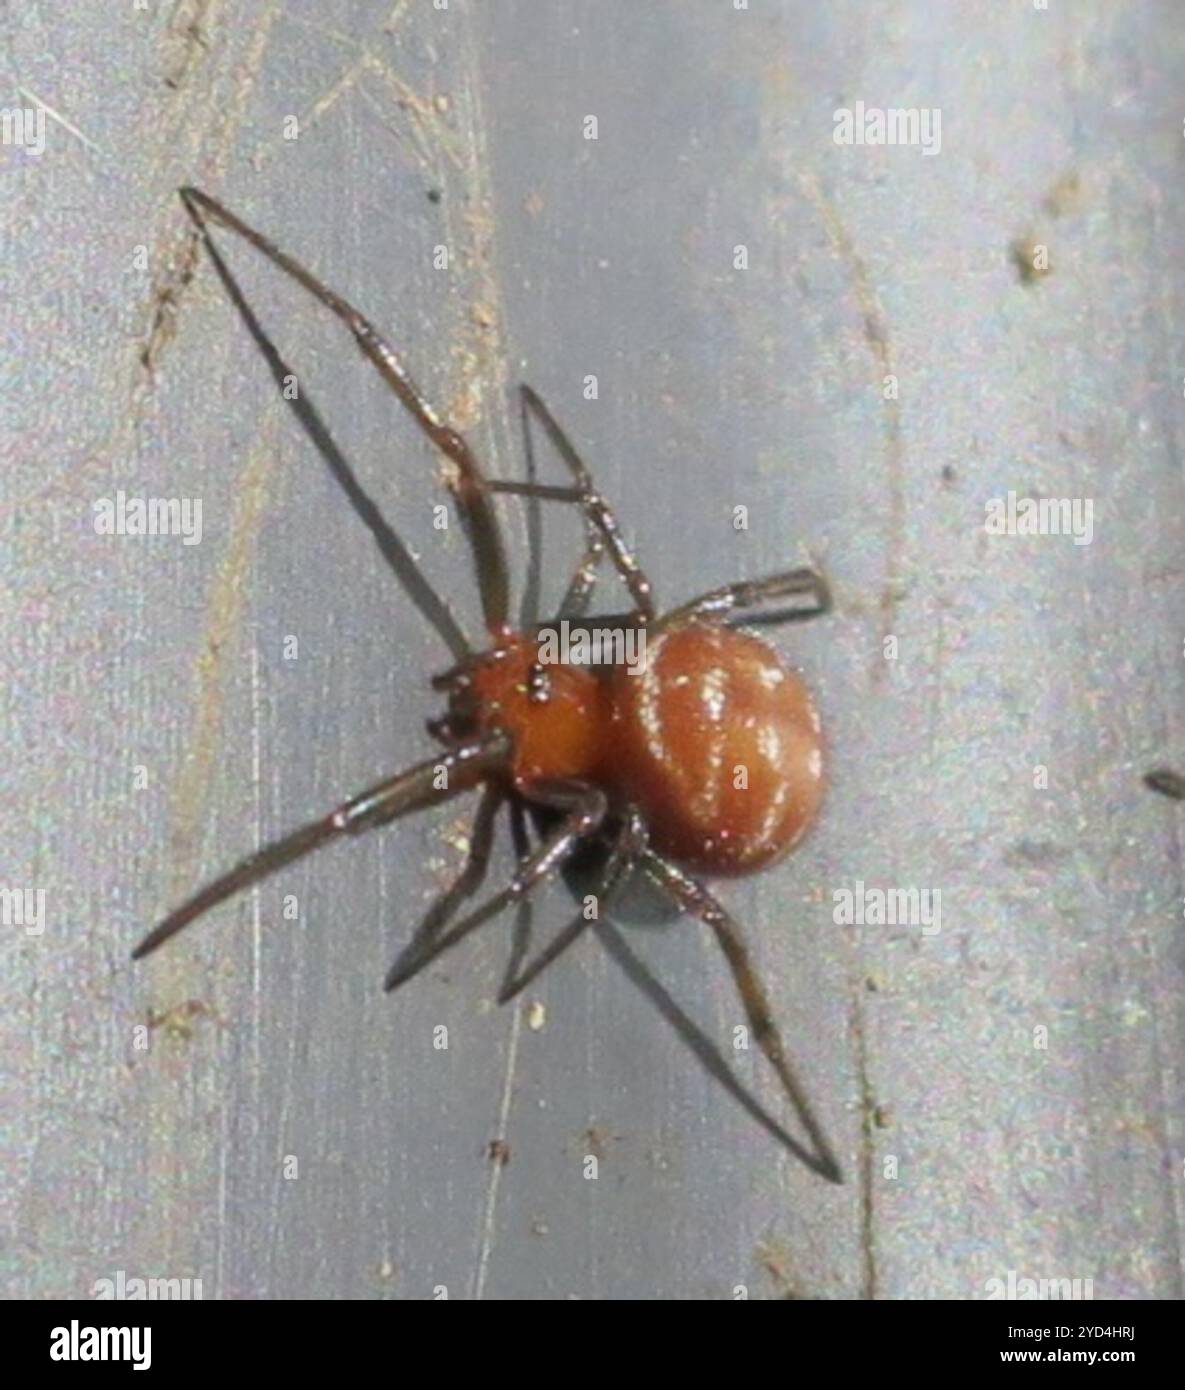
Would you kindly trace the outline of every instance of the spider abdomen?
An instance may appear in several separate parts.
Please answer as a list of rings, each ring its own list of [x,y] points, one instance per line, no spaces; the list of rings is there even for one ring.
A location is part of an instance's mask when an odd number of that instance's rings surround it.
[[[822,799],[822,750],[818,715],[805,684],[783,665],[776,651],[757,637],[717,624],[694,622],[650,633],[643,674],[617,669],[610,680],[610,756],[605,769],[617,793],[638,805],[646,817],[653,846],[688,867],[714,874],[745,874],[765,866],[795,846],[814,819]]]

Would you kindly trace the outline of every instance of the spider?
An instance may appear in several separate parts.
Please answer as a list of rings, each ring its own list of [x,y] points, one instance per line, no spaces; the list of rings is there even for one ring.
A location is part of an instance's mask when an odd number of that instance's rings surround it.
[[[811,1142],[808,1150],[735,1077],[717,1046],[683,1012],[608,919],[582,911],[525,967],[519,939],[497,999],[507,1003],[590,928],[713,1073],[757,1121],[815,1173],[841,1183],[841,1170],[791,1068],[768,997],[737,924],[695,874],[742,876],[770,866],[796,845],[816,816],[822,796],[820,721],[806,687],[764,640],[733,625],[802,621],[827,613],[831,599],[823,577],[806,567],[714,589],[660,616],[651,585],[579,455],[539,395],[523,384],[520,397],[530,476],[524,481],[488,479],[464,438],[435,412],[393,348],[367,319],[296,260],[213,198],[188,186],[179,193],[223,287],[280,384],[291,372],[253,312],[212,236],[212,223],[244,239],[335,314],[429,440],[457,466],[454,493],[475,566],[488,647],[477,651],[419,575],[412,596],[433,621],[457,660],[431,683],[448,698],[445,713],[427,724],[444,751],[371,787],[326,815],[260,848],[176,908],[139,943],[132,956],[141,959],[217,904],[332,840],[359,834],[481,787],[467,862],[453,884],[436,900],[389,971],[385,988],[396,989],[512,904],[523,913],[533,890],[590,846],[598,851],[597,904],[606,908],[638,871],[712,931],[734,980],[750,1029]],[[644,667],[544,662],[541,637],[556,624],[511,625],[508,558],[493,500],[498,493],[577,507],[583,515],[586,543],[555,622],[583,623],[606,554],[630,595],[630,612],[588,622],[592,638],[628,629],[643,636]],[[506,804],[519,862],[509,884],[457,920],[461,907],[484,884],[497,815]],[[573,479],[564,487],[535,481],[530,423],[540,425]],[[312,406],[304,403],[297,415],[335,471],[353,479]],[[372,529],[406,580],[408,558],[385,523],[369,518]],[[528,811],[539,833],[534,849],[527,831]]]

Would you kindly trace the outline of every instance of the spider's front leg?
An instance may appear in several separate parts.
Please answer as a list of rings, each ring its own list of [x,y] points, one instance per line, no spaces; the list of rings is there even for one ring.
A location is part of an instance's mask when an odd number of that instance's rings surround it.
[[[405,983],[424,968],[511,904],[522,900],[536,888],[572,854],[582,840],[596,831],[604,821],[608,809],[606,797],[600,789],[583,781],[538,782],[530,790],[530,799],[564,812],[561,823],[518,867],[509,885],[440,936],[409,961],[402,954],[386,977],[385,988],[390,991]]]
[[[252,853],[227,872],[206,885],[157,925],[132,951],[133,960],[143,958],[216,905],[340,837],[357,835],[409,814],[441,804],[506,771],[511,750],[510,739],[499,730],[419,764],[364,791],[319,820],[308,823]],[[442,767],[447,774],[444,787],[438,781]]]
[[[419,958],[430,946],[452,919],[463,903],[477,892],[485,881],[492,849],[497,814],[506,798],[500,786],[492,782],[486,785],[470,831],[470,845],[466,863],[454,881],[432,903],[393,967],[396,971],[414,973]]]
[[[541,398],[525,384],[520,388],[525,418],[528,411],[541,423],[550,440],[573,474],[576,486],[560,486],[510,480],[489,480],[491,491],[545,500],[559,501],[579,506],[584,514],[588,539],[586,552],[573,577],[563,603],[560,616],[578,616],[586,610],[592,593],[601,556],[607,548],[630,594],[642,623],[652,621],[655,613],[650,582],[621,533],[615,515],[605,500],[596,490],[589,470]]]
[[[645,822],[636,808],[630,807],[624,814],[606,862],[597,895],[599,909],[606,909],[647,846],[647,832]],[[498,1004],[505,1004],[515,997],[584,933],[597,920],[588,918],[582,908],[526,968],[521,967],[524,951],[515,953],[509,962],[497,999]]]
[[[358,346],[427,437],[458,466],[458,480],[454,490],[473,553],[486,625],[491,634],[498,637],[506,627],[509,602],[509,581],[504,542],[485,476],[468,442],[436,412],[410,374],[397,350],[355,306],[329,287],[302,264],[211,196],[191,186],[178,190],[187,213],[193,221],[222,282],[255,339],[276,370],[278,354],[257,323],[212,236],[210,221],[244,239],[333,313],[352,334]],[[454,649],[460,656],[467,645],[461,638]],[[287,378],[276,377],[283,386]]]

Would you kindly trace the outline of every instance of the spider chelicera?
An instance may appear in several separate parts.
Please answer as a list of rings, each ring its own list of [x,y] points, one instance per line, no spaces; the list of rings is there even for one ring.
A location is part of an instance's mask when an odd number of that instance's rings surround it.
[[[839,1183],[840,1168],[789,1064],[767,995],[736,923],[694,874],[741,875],[769,866],[797,844],[817,814],[822,794],[820,725],[809,692],[768,643],[731,625],[800,621],[828,612],[829,595],[822,577],[808,567],[717,588],[661,616],[656,612],[651,587],[586,467],[542,400],[526,385],[520,389],[526,440],[531,420],[541,427],[573,476],[569,486],[487,479],[466,441],[434,412],[394,349],[364,316],[291,257],[208,195],[188,187],[180,195],[227,292],[279,383],[292,379],[289,369],[264,331],[211,236],[211,222],[243,238],[334,312],[428,438],[457,466],[454,494],[473,553],[489,647],[474,651],[444,604],[421,585],[418,599],[457,659],[432,685],[448,697],[444,715],[428,724],[445,751],[366,790],[331,812],[258,850],[174,910],[134,949],[140,959],[225,899],[340,836],[355,835],[481,787],[467,862],[452,886],[434,903],[387,975],[387,990],[400,986],[505,908],[525,904],[531,891],[587,846],[602,850],[596,902],[604,909],[637,870],[712,930],[736,985],[748,1024],[811,1141],[808,1150],[736,1078],[719,1049],[685,1014],[606,918],[582,911],[525,967],[526,944],[518,940],[498,998],[506,1003],[590,928],[745,1109],[814,1172]],[[554,623],[516,630],[511,623],[509,570],[493,496],[498,493],[573,505],[583,513],[587,543]],[[595,635],[624,629],[643,634],[644,668],[544,663],[540,638],[564,620]],[[498,812],[507,805],[519,862],[511,883],[458,920],[458,911],[484,882]],[[633,603],[628,614],[585,620],[602,560],[608,553]],[[340,475],[340,457],[311,406],[297,408],[303,424]],[[528,810],[539,828],[539,844],[532,849],[527,827]]]

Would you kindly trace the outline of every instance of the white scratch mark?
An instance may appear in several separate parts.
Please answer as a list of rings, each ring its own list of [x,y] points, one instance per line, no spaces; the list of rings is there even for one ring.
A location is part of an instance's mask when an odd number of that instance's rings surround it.
[[[28,89],[23,87],[17,87],[17,94],[33,103],[45,112],[47,116],[75,137],[87,147],[101,156],[106,157],[106,152],[59,112]]]
[[[288,15],[288,21],[323,35],[333,41],[358,52],[365,46],[354,37],[324,24],[295,15]],[[399,27],[410,0],[396,0],[394,7],[380,27],[380,33],[389,35]]]
[[[262,951],[261,885],[257,882],[252,889],[252,973],[251,978],[253,1057],[253,1097],[254,1137],[258,1141],[260,1132],[262,1059],[261,1053],[262,1001],[261,993]],[[261,773],[261,710],[259,652],[256,635],[253,631],[251,647],[252,786],[256,827],[256,849],[262,848],[263,836]]]
[[[225,1236],[229,1228],[227,1219],[228,1195],[229,1107],[224,1105],[220,1108],[219,1141],[218,1212],[216,1247],[215,1298],[220,1300],[223,1296],[224,1260]]]
[[[497,1198],[504,1164],[492,1160],[483,1219],[481,1241],[474,1281],[473,1298],[478,1301],[482,1298],[494,1237]],[[506,1070],[500,1103],[496,1133],[499,1139],[506,1140],[521,1029],[521,1006],[516,1002],[511,1024]]]
[[[346,43],[358,55],[347,67],[340,71],[331,84],[304,114],[297,119],[300,130],[312,127],[346,95],[353,90],[364,71],[385,67],[370,43],[361,43],[342,34],[305,21],[297,21]],[[251,157],[252,166],[258,171],[288,142],[283,138],[263,142]],[[398,28],[407,7],[407,0],[395,0],[395,4],[378,31],[381,35],[388,36]]]

